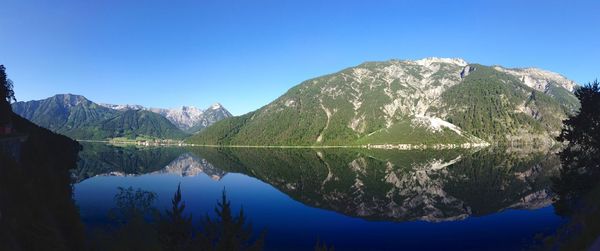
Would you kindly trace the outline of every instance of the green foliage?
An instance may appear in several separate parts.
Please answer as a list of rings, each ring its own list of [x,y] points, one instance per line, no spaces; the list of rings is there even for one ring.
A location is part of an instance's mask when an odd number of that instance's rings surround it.
[[[580,103],[576,96],[571,92],[555,84],[550,84],[548,89],[546,93],[554,99],[560,104],[564,107],[565,113],[571,115],[577,112],[580,107]]]
[[[149,111],[137,110],[127,110],[117,116],[101,122],[98,125],[92,126],[92,130],[97,130],[101,136],[101,138],[107,138],[126,137],[130,139],[134,139],[140,136],[147,136],[159,138],[182,139],[188,135],[180,130],[164,117],[158,114]]]
[[[249,113],[241,116],[232,117],[224,119],[215,123],[206,129],[202,132],[193,136],[195,138],[194,142],[205,144],[226,145],[231,144],[231,141],[233,138],[246,123],[246,121],[252,117],[253,113]]]

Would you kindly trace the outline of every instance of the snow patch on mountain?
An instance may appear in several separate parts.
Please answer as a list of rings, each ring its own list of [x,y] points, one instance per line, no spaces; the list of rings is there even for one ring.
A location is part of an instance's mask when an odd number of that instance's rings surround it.
[[[439,118],[433,117],[421,116],[417,115],[412,121],[412,124],[416,126],[423,126],[434,132],[441,132],[446,128],[451,130],[460,135],[464,135],[461,129],[457,126],[453,124],[443,120]]]

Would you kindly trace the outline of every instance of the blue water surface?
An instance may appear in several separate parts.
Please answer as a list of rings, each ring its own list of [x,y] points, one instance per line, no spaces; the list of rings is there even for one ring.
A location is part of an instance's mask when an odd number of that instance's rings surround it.
[[[180,183],[186,207],[186,212],[191,213],[195,222],[206,214],[214,216],[214,209],[224,188],[235,212],[242,207],[255,232],[266,230],[265,250],[312,250],[317,240],[334,246],[336,250],[522,250],[533,244],[535,235],[552,233],[564,220],[555,215],[552,205],[533,210],[517,210],[509,209],[496,213],[478,217],[470,217],[461,220],[438,222],[412,221],[404,222],[372,221],[306,205],[297,201],[263,181],[238,173],[229,173],[217,181],[202,173],[196,176],[184,177],[174,174],[148,174],[136,176],[96,176],[85,180],[75,185],[75,200],[80,209],[82,219],[88,227],[98,226],[108,222],[107,213],[114,205],[113,199],[118,187],[128,187],[139,188],[156,193],[158,197],[155,207],[166,210],[170,205],[170,200]]]

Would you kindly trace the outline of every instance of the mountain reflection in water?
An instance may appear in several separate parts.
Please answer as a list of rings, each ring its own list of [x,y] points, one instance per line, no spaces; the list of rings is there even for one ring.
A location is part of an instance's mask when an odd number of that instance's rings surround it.
[[[177,174],[181,176],[193,176],[202,173],[216,181],[229,173],[239,173],[256,178],[274,187],[304,204],[370,220],[399,221],[423,220],[433,222],[459,220],[472,216],[481,216],[509,209],[537,209],[551,204],[550,177],[558,171],[561,162],[555,154],[524,154],[484,150],[476,152],[450,150],[446,151],[404,151],[328,149],[260,149],[238,148],[158,148],[140,149],[95,145],[88,151],[84,150],[79,168],[74,174],[78,181],[98,175],[112,175],[117,176],[151,174]]]
[[[79,168],[72,172],[75,183],[75,199],[81,211],[82,220],[89,228],[111,223],[106,214],[114,205],[113,199],[118,187],[133,187],[155,192],[158,199],[155,206],[159,211],[168,208],[177,184],[181,185],[187,212],[199,219],[206,214],[214,216],[213,208],[224,188],[230,194],[233,209],[238,210],[242,208],[255,229],[266,229],[265,250],[311,250],[319,240],[340,250],[396,250],[397,241],[402,241],[405,250],[435,250],[443,247],[447,250],[491,248],[497,250],[520,249],[534,245],[536,236],[547,236],[565,221],[553,212],[552,178],[559,174],[560,160],[555,153],[533,153],[502,149],[426,151],[399,151],[356,149],[272,149],[250,148],[151,148],[142,148],[96,144],[85,144],[80,156]]]

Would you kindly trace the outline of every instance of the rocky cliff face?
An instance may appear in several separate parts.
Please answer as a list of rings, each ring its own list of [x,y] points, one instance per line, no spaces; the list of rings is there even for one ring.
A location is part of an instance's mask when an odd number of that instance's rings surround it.
[[[187,130],[195,125],[199,121],[202,119],[204,111],[195,107],[191,106],[183,106],[179,108],[170,109],[152,108],[147,109],[151,111],[160,114],[166,118],[179,128],[183,130]]]
[[[506,140],[506,136],[536,134],[549,138],[560,129],[560,123],[569,111],[573,111],[578,104],[572,93],[575,84],[558,74],[536,69],[508,69],[468,63],[461,59],[437,58],[426,58],[417,61],[395,60],[380,62],[369,62],[328,75],[305,81],[261,109],[236,119],[229,120],[191,139],[192,142],[211,144],[274,145],[296,144],[309,145],[410,143],[454,143],[479,142],[479,138],[490,141]]]
[[[494,69],[503,72],[510,74],[518,78],[526,85],[541,92],[545,92],[549,89],[552,84],[557,85],[571,92],[573,92],[577,85],[574,81],[570,80],[563,76],[557,73],[536,68],[513,68],[515,69],[504,68],[500,66],[495,66]]]

